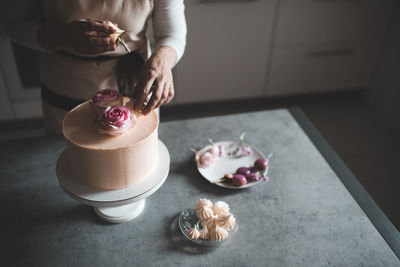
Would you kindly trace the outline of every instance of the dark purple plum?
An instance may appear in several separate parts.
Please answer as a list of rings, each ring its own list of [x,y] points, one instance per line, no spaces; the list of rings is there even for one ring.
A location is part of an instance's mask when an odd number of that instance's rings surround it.
[[[241,186],[246,184],[247,182],[247,180],[245,176],[240,174],[236,174],[233,176],[232,183],[236,186]]]
[[[268,164],[268,161],[267,160],[263,158],[261,158],[257,159],[254,163],[254,168],[259,171],[263,171],[267,168]]]
[[[256,173],[251,173],[246,175],[246,179],[250,182],[252,182],[259,181],[260,177],[260,175]]]
[[[251,173],[256,173],[257,171],[258,170],[253,167],[255,166],[250,166],[249,169]]]
[[[236,170],[236,174],[240,174],[245,176],[246,175],[250,173],[250,169],[246,167],[241,167]]]

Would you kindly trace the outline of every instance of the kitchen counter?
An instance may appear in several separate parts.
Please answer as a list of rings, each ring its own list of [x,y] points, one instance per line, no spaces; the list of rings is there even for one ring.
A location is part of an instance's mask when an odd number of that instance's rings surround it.
[[[352,189],[343,177],[343,172],[337,169],[338,157],[327,161],[322,147],[314,145],[316,135],[305,133],[302,128],[305,124],[293,118],[300,111],[275,110],[161,123],[158,135],[168,148],[171,156],[170,173],[164,185],[147,199],[144,212],[133,221],[120,224],[109,224],[100,220],[90,207],[79,204],[64,193],[58,182],[55,172],[55,163],[65,144],[62,137],[48,137],[2,142],[0,154],[0,199],[2,204],[2,261],[9,266],[232,266],[399,266],[399,261],[394,251],[398,251],[399,232],[388,234],[392,226],[361,188]],[[261,182],[255,186],[244,190],[228,190],[209,183],[197,171],[190,148],[200,148],[208,144],[208,137],[216,141],[237,139],[246,130],[246,142],[253,145],[265,154],[274,153],[270,166],[268,183]],[[178,227],[177,220],[180,211],[193,207],[197,200],[205,197],[213,201],[222,200],[229,203],[240,227],[235,236],[217,247],[202,247],[192,243],[183,236]]]

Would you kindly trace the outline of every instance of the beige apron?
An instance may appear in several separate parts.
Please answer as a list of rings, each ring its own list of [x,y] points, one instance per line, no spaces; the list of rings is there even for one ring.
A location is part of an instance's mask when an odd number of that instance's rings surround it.
[[[137,51],[146,59],[150,56],[149,47],[146,35],[146,28],[148,20],[151,16],[153,7],[153,0],[41,0],[44,23],[63,23],[70,22],[76,19],[87,19],[108,20],[117,24],[119,28],[128,31],[123,36],[126,43],[131,51]],[[90,99],[94,93],[103,89],[110,88],[117,89],[117,80],[115,68],[118,58],[100,61],[87,61],[81,60],[77,57],[73,57],[57,53],[49,53],[43,52],[41,55],[41,82],[48,88],[56,94],[82,100]],[[67,111],[54,107],[43,101],[43,112],[46,134],[57,134],[61,133],[62,120]],[[115,51],[103,53],[100,55],[121,56],[127,53],[120,44]],[[67,51],[80,56],[93,57],[92,55],[86,55],[78,54],[73,51]]]

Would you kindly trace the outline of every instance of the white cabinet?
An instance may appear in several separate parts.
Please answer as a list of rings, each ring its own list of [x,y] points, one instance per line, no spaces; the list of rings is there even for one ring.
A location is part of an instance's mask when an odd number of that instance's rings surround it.
[[[184,103],[253,97],[262,95],[265,87],[265,79],[272,32],[276,1],[272,0],[253,1],[249,0],[185,0],[188,31],[187,44],[185,54],[176,68],[176,103]]]
[[[371,84],[371,77],[376,66],[385,34],[392,14],[393,0],[364,0],[280,0],[276,32],[268,74],[267,85],[267,95],[271,96],[310,93],[358,88],[369,88]]]
[[[280,0],[279,17],[276,34],[276,40],[275,44],[279,46],[287,44],[299,44],[331,43],[347,41],[368,41],[383,40],[386,32],[392,7],[395,1],[391,0],[293,0]]]
[[[269,89],[268,94],[272,96],[279,95],[287,95],[326,91],[342,89],[361,88],[365,88],[370,85],[372,74],[375,68],[379,47],[375,44],[344,44],[340,45],[335,45],[301,46],[293,48],[279,48],[275,49],[272,57],[270,73]]]

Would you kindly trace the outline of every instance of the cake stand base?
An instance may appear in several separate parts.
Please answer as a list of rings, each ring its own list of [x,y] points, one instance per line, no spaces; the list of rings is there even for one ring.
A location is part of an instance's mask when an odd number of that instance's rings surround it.
[[[159,159],[155,170],[147,177],[131,187],[115,190],[103,190],[90,187],[81,183],[75,179],[71,171],[65,150],[60,155],[56,167],[56,173],[61,186],[66,193],[72,198],[83,204],[94,207],[95,213],[102,219],[111,223],[120,223],[129,221],[139,216],[144,209],[146,198],[156,192],[164,183],[169,173],[170,157],[168,150],[161,140],[159,140]]]
[[[137,217],[141,214],[144,209],[145,205],[145,198],[140,201],[130,204],[114,207],[95,207],[94,210],[97,215],[102,219],[105,221],[112,223],[120,223],[129,221]]]

